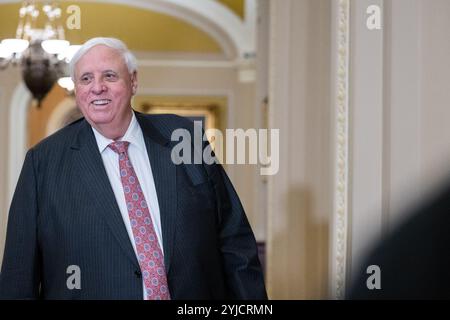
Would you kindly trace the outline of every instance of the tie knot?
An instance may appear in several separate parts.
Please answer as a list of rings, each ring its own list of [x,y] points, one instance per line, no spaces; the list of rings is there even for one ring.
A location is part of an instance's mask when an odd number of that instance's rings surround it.
[[[129,145],[129,142],[125,141],[115,141],[117,142],[112,142],[109,146],[113,151],[119,154],[124,153],[126,153]]]

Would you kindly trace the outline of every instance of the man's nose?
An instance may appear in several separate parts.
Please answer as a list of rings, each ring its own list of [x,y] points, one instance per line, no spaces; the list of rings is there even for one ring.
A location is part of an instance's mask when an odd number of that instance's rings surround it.
[[[101,79],[97,79],[99,80],[94,80],[91,89],[92,93],[96,94],[100,94],[106,91],[106,87],[104,83]]]

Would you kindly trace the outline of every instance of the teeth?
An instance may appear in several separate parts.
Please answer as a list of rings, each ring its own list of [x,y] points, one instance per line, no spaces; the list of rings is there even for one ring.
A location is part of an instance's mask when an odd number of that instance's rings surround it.
[[[94,100],[92,103],[95,105],[104,105],[110,102],[111,101],[107,99],[104,99],[100,100]]]

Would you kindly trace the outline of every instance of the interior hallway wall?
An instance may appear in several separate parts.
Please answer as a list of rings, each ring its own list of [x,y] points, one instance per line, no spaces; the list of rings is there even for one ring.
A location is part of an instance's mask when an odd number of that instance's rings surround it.
[[[280,129],[280,164],[278,174],[269,177],[268,230],[268,265],[267,282],[270,297],[274,299],[312,299],[325,298],[327,291],[329,222],[332,205],[332,153],[331,132],[332,116],[330,101],[331,2],[327,0],[278,0],[270,2],[269,103],[271,129]]]
[[[15,123],[10,124],[9,117],[9,112],[12,96],[17,83],[19,82],[20,76],[19,70],[16,68],[1,71],[0,82],[0,144],[3,148],[0,148],[0,257],[3,257],[4,241],[6,234],[7,211],[9,206],[8,193],[8,167],[9,127]]]
[[[353,273],[360,267],[361,260],[370,250],[379,238],[394,230],[397,225],[410,217],[415,207],[432,195],[450,176],[450,128],[447,123],[450,116],[448,105],[450,98],[449,63],[450,43],[448,39],[450,2],[445,0],[428,1],[422,0],[353,0],[351,4],[351,88],[351,129],[352,165],[350,169],[352,202],[349,214],[350,221],[348,237],[347,280],[351,282]],[[368,5],[378,5],[381,9],[383,23],[381,30],[368,30],[366,23]]]

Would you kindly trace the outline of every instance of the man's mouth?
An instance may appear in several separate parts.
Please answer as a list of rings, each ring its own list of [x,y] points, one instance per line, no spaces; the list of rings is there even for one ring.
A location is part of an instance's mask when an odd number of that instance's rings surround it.
[[[108,104],[112,101],[109,99],[95,99],[97,100],[93,100],[91,103],[97,106],[103,106]]]

